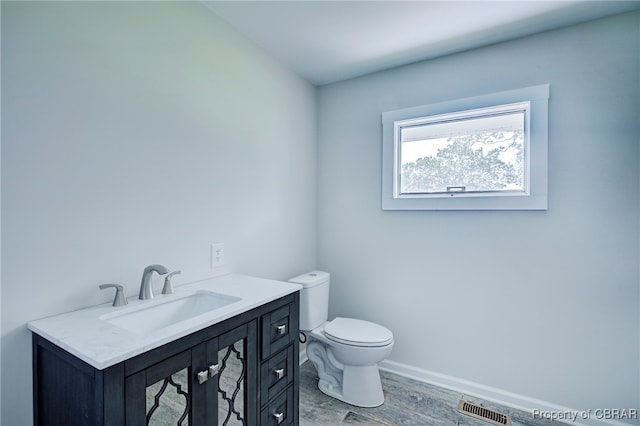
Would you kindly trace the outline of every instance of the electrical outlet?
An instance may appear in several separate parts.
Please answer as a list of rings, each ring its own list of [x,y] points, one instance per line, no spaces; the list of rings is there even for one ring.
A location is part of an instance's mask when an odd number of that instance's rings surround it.
[[[224,266],[224,243],[214,243],[209,247],[211,247],[210,254],[210,266],[212,269]]]

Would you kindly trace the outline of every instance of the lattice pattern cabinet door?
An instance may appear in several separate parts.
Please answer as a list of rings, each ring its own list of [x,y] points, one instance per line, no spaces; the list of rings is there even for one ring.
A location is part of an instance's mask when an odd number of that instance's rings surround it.
[[[246,379],[257,375],[256,321],[252,321],[217,337],[174,355],[142,370],[126,378],[126,413],[127,425],[142,426],[170,426],[251,425],[256,424],[257,410],[255,400],[246,396],[256,394],[254,381]]]

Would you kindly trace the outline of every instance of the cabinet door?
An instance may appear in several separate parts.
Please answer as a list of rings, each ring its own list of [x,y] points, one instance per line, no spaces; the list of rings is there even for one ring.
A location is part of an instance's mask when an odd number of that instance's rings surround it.
[[[206,400],[211,387],[208,383],[209,375],[206,366],[206,344],[202,344],[190,349],[186,350],[153,365],[126,378],[125,390],[126,396],[126,416],[127,426],[142,426],[146,425],[155,426],[173,425],[182,426],[198,426],[207,424],[206,419],[207,413],[198,408],[198,404]],[[215,339],[208,343],[215,346]]]
[[[127,426],[177,426],[250,425],[257,424],[258,413],[257,368],[257,328],[256,321],[252,321],[161,361],[126,378],[126,414]]]
[[[257,321],[252,321],[218,337],[218,360],[219,370],[216,402],[218,419],[217,424],[221,426],[234,425],[256,425],[258,417],[258,386]]]

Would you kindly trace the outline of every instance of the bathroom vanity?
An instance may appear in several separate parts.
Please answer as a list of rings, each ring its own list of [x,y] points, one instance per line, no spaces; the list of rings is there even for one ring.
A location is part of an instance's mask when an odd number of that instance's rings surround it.
[[[33,332],[34,424],[39,425],[167,425],[298,425],[299,285],[232,274],[177,288],[173,295],[161,295],[147,301],[131,300],[127,306],[113,307],[109,304],[31,322],[27,325]]]

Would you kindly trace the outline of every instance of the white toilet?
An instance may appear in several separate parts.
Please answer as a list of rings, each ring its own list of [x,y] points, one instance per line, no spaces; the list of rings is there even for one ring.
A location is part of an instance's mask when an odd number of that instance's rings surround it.
[[[394,344],[392,332],[378,324],[356,319],[339,317],[327,322],[330,280],[330,274],[322,271],[313,271],[288,280],[293,283],[301,284],[303,288],[300,293],[300,329],[307,337],[307,356],[316,368],[319,378],[318,387],[323,393],[350,404],[363,407],[375,407],[384,403],[384,397],[377,363],[389,357]]]

